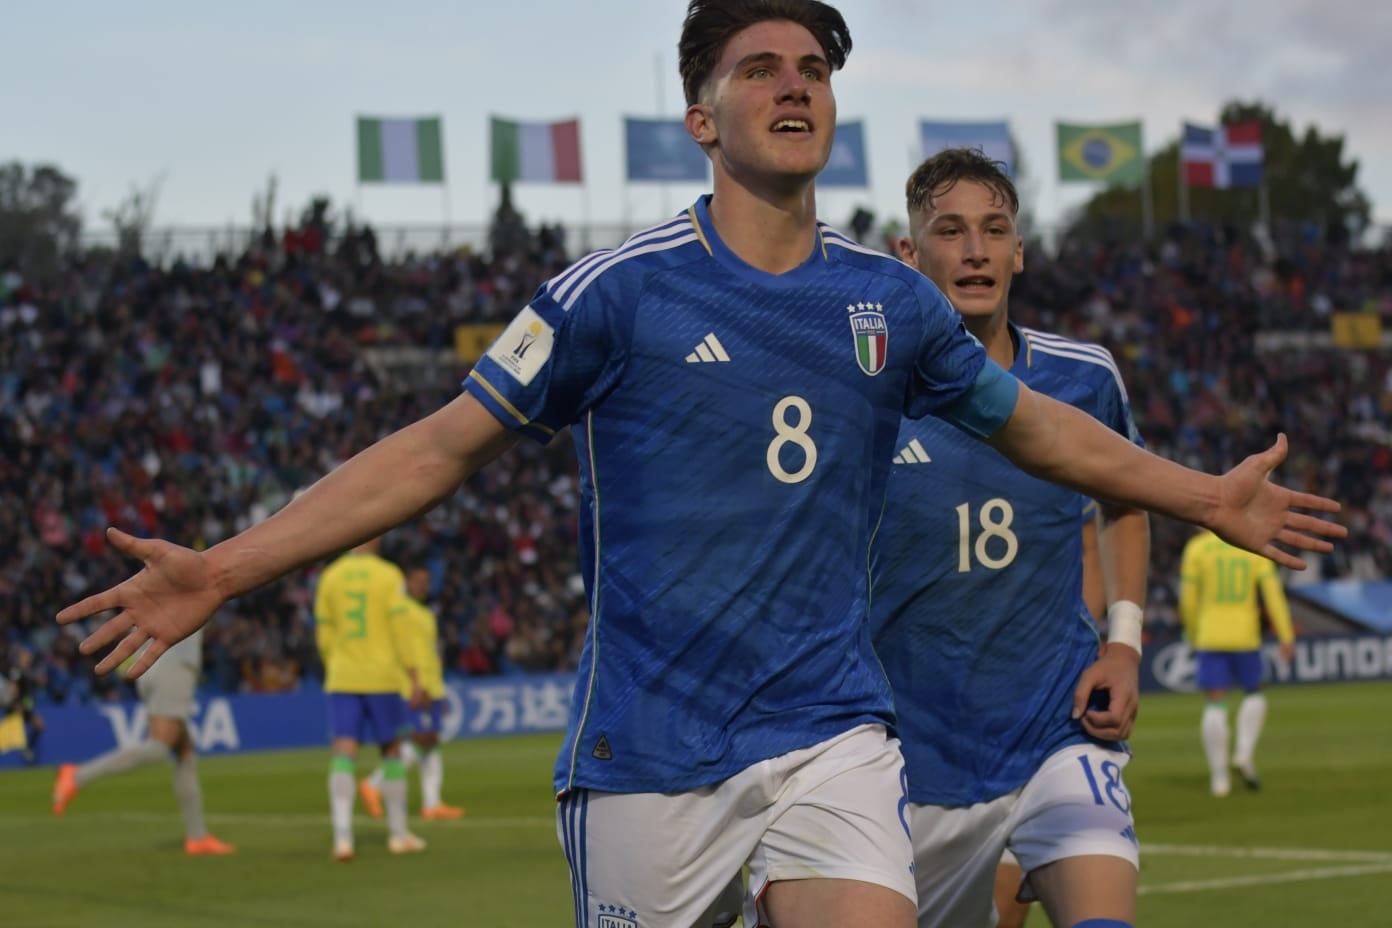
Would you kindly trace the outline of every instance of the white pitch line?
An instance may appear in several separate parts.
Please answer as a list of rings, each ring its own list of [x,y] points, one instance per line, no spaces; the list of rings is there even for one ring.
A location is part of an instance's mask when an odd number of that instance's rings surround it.
[[[1243,859],[1331,861],[1392,863],[1392,851],[1354,851],[1301,848],[1281,848],[1177,845],[1142,843],[1140,849],[1142,855],[1212,857]]]
[[[1141,885],[1137,891],[1138,895],[1177,894],[1300,881],[1320,880],[1387,873],[1392,873],[1392,862],[1342,867],[1322,868],[1207,880],[1178,882],[1153,885]]]

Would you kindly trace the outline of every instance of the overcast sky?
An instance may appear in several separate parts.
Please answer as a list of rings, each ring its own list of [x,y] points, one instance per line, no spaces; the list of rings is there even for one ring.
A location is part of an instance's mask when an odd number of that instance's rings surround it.
[[[5,5],[0,63],[0,161],[53,162],[77,178],[89,226],[137,185],[163,178],[156,223],[216,227],[250,222],[252,197],[274,173],[280,186],[277,220],[321,191],[340,203],[357,203],[373,222],[482,222],[496,204],[497,190],[487,179],[487,121],[490,113],[523,120],[581,119],[585,188],[527,185],[517,195],[527,219],[653,222],[702,193],[701,187],[623,184],[622,115],[679,115],[683,109],[674,51],[685,6],[682,0],[456,0],[452,2],[244,0],[238,3],[51,0]],[[1057,184],[1053,123],[1142,120],[1150,152],[1177,138],[1181,120],[1212,125],[1224,101],[1261,99],[1302,129],[1344,134],[1378,221],[1392,225],[1392,4],[1346,0],[998,0],[981,4],[927,0],[844,0],[855,45],[846,69],[834,78],[841,119],[865,119],[872,188],[821,194],[822,217],[842,226],[856,204],[868,204],[883,218],[900,213],[902,182],[913,164],[918,119],[1007,119],[1024,152],[1028,197],[1046,224],[1090,195],[1089,186]],[[356,114],[444,116],[447,202],[438,188],[356,187],[353,119]]]

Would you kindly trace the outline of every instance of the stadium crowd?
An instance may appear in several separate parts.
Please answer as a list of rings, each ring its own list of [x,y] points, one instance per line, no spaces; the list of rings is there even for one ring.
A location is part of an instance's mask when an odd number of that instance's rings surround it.
[[[383,261],[370,229],[335,235],[313,223],[202,267],[88,253],[51,278],[33,279],[0,259],[0,576],[0,665],[33,651],[41,701],[108,699],[124,695],[125,683],[95,676],[76,648],[82,628],[60,629],[51,618],[60,607],[123,578],[130,568],[102,539],[107,524],[195,546],[211,545],[272,512],[319,475],[375,439],[455,396],[468,365],[459,361],[412,372],[391,349],[428,349],[432,358],[451,350],[457,324],[505,322],[569,257],[560,227],[495,236],[487,257],[464,250]],[[1392,576],[1392,367],[1383,352],[1263,346],[1258,334],[1327,332],[1334,309],[1392,314],[1392,250],[1359,250],[1300,226],[1262,243],[1198,224],[1149,247],[1096,235],[1065,238],[1052,258],[1033,248],[1013,291],[1013,316],[1024,323],[1106,345],[1117,358],[1141,433],[1154,451],[1211,472],[1225,470],[1284,430],[1294,442],[1282,480],[1344,501],[1350,540],[1313,564],[1307,579]],[[576,553],[578,486],[570,439],[563,434],[546,447],[523,441],[439,508],[387,537],[386,556],[429,563],[448,670],[469,675],[557,670],[575,666],[588,618]],[[207,629],[205,683],[223,690],[276,691],[319,674],[310,607],[318,564],[226,605]],[[1188,527],[1155,519],[1149,616],[1156,635],[1173,625],[1178,560]]]

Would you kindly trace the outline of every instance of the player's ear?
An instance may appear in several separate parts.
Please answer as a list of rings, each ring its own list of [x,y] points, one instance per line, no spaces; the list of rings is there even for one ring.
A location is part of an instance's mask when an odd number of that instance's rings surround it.
[[[700,103],[694,103],[688,107],[685,116],[685,125],[692,139],[704,147],[708,147],[717,141],[717,136],[712,109],[707,105]]]
[[[1013,273],[1018,274],[1024,272],[1024,265],[1023,238],[1017,235],[1017,242],[1014,257]]]
[[[898,254],[902,261],[911,266],[917,267],[916,254],[916,250],[913,239],[910,234],[898,237],[895,241],[895,247]]]

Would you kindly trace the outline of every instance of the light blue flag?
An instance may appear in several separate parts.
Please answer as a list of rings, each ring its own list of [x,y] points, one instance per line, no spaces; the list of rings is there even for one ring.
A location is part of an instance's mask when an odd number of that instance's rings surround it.
[[[627,181],[686,182],[705,183],[709,160],[701,148],[689,135],[681,118],[654,119],[625,117]]]
[[[863,121],[838,123],[833,145],[827,165],[817,179],[818,187],[868,187],[868,170]]]
[[[919,123],[922,157],[927,158],[947,148],[958,147],[979,148],[988,158],[1003,163],[1005,172],[1013,178],[1015,162],[1013,149],[1010,140],[1008,123],[1001,121],[971,122],[947,122],[923,120]]]

